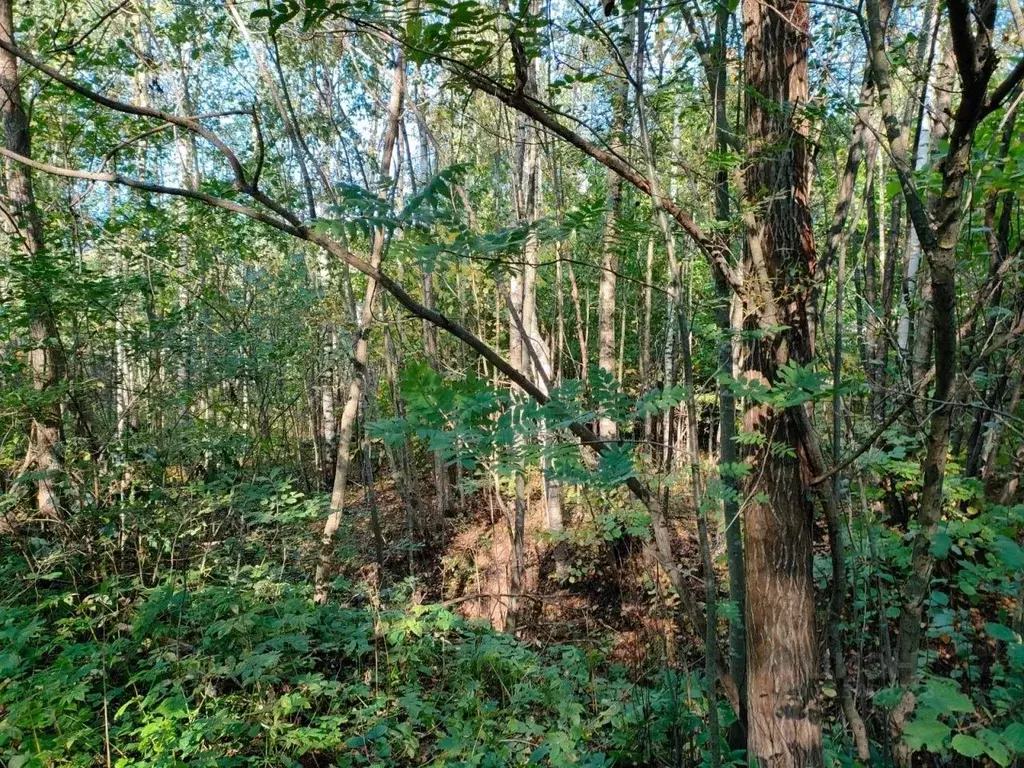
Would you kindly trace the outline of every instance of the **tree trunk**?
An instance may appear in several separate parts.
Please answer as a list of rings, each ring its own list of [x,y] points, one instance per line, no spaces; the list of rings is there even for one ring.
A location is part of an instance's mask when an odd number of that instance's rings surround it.
[[[847,592],[845,534],[840,512],[841,504],[840,478],[838,474],[832,478],[830,494],[825,500],[826,522],[829,539],[832,570],[832,590],[828,616],[826,620],[835,687],[844,713],[853,734],[859,760],[870,761],[870,746],[864,721],[856,707],[853,694],[849,689],[842,624]],[[842,377],[843,343],[843,306],[846,276],[846,227],[842,226],[842,233],[830,237],[829,248],[837,247],[833,365],[833,396],[832,465],[837,467],[841,460],[842,412],[843,406],[840,388]],[[859,216],[859,211],[851,216],[850,226],[855,227]],[[861,148],[854,144],[849,153],[859,152]],[[857,170],[854,166],[852,184],[856,181]],[[823,460],[819,465],[824,470]]]
[[[448,468],[440,454],[434,452],[432,458],[434,480],[437,511],[439,517],[442,521],[446,519],[451,510],[452,504],[451,484],[449,479]],[[441,369],[438,348],[438,341],[436,328],[428,322],[423,322],[423,329],[424,348],[428,362],[433,369],[439,373]],[[433,275],[425,270],[422,281],[424,297],[424,305],[430,309],[434,309]]]
[[[598,366],[612,382],[615,377],[616,350],[615,335],[616,295],[616,281],[618,266],[618,244],[617,224],[620,213],[623,184],[622,176],[608,168],[606,175],[606,208],[602,247],[602,267],[599,280],[598,323]],[[634,39],[634,23],[631,15],[624,20],[624,44],[627,49],[623,58],[626,72],[622,73],[621,85],[613,95],[613,118],[609,148],[612,153],[621,154],[625,146],[628,117],[627,105],[629,84],[628,79]],[[602,416],[599,423],[599,433],[602,438],[614,438],[617,434],[617,425],[613,419]]]
[[[532,231],[527,234],[524,250],[522,271],[513,272],[508,299],[511,364],[524,371],[534,370],[541,391],[547,396],[551,370],[537,326],[536,295],[536,276],[539,245],[536,233]],[[516,206],[518,220],[523,223],[533,223],[538,217],[539,149],[540,138],[532,122],[520,115],[514,152],[518,164]],[[505,630],[513,635],[519,628],[521,601],[525,571],[525,526],[528,501],[522,467],[515,476],[515,510],[511,532],[513,556]],[[526,64],[524,88],[530,96],[536,96],[537,82],[536,61],[532,58]],[[561,527],[560,503],[557,507],[558,521],[556,526]],[[543,466],[547,491],[547,466]],[[545,503],[551,500],[546,491]]]
[[[954,405],[952,398],[957,367],[956,276],[956,252],[962,224],[961,198],[969,173],[975,130],[990,107],[987,91],[996,63],[992,42],[992,27],[995,22],[995,6],[974,14],[967,1],[957,0],[946,4],[953,54],[962,89],[960,103],[955,112],[947,151],[941,162],[941,188],[927,206],[916,187],[904,129],[895,118],[883,26],[877,0],[867,0],[867,12],[871,62],[877,85],[878,100],[894,163],[914,229],[930,269],[931,321],[934,337],[935,385],[931,401],[937,404],[930,419],[922,468],[923,483],[918,513],[919,531],[914,539],[911,574],[903,591],[897,653],[897,683],[907,691],[891,717],[896,738],[915,703],[912,687],[917,681],[922,618],[935,562],[931,547],[941,519],[945,470]],[[901,764],[910,765],[911,751],[903,745],[896,756]]]
[[[920,293],[920,305],[913,317],[913,327],[912,350],[910,356],[911,381],[915,383],[921,380],[928,372],[931,362],[934,327],[932,283],[921,280],[928,275],[922,275],[921,254],[922,250],[916,230],[912,227],[908,233],[908,251],[906,292],[912,302],[918,299],[916,294]],[[938,68],[935,76],[934,117],[929,128],[926,143],[923,129],[921,138],[922,146],[927,145],[924,155],[926,162],[930,158],[932,150],[941,145],[947,136],[949,127],[947,115],[954,83],[954,65],[950,46],[946,45],[942,63]],[[912,272],[916,277],[911,279]]]
[[[819,766],[823,764],[820,717],[817,705],[819,669],[815,625],[812,561],[812,509],[807,497],[808,463],[800,414],[751,400],[743,418],[744,432],[760,434],[764,442],[748,455],[753,467],[745,494],[752,500],[745,510],[746,606],[748,657],[748,755],[767,766]],[[759,214],[746,213],[748,238],[744,256],[746,317],[758,317],[762,329],[787,326],[744,344],[743,376],[773,387],[780,367],[790,363],[809,365],[813,355],[809,302],[815,256],[809,201],[808,125],[800,113],[807,101],[808,6],[796,0],[744,0],[745,73],[747,78],[746,127],[750,163],[743,178],[747,206]]]
[[[314,600],[321,604],[327,602],[333,559],[334,537],[340,525],[344,507],[352,438],[358,409],[362,398],[369,355],[369,335],[371,330],[376,296],[377,280],[368,275],[366,292],[361,310],[360,321],[354,344],[352,377],[338,432],[336,466],[329,512],[321,539],[319,556],[314,581]],[[392,160],[397,140],[405,91],[406,72],[404,52],[396,46],[387,121],[384,138],[380,169],[381,178],[390,177]],[[387,235],[381,228],[374,233],[370,257],[371,269],[379,270]]]
[[[925,8],[925,14],[922,26],[924,34],[920,36],[916,53],[916,63],[925,73],[919,96],[921,101],[919,109],[913,171],[927,167],[931,157],[933,146],[931,135],[932,125],[932,114],[935,100],[942,93],[939,84],[934,80],[931,64],[936,44],[939,17],[936,0],[930,0]],[[910,354],[910,335],[914,306],[917,299],[918,273],[921,261],[921,248],[916,231],[911,227],[907,233],[904,255],[904,284],[900,295],[899,318],[897,324],[897,343],[900,354],[905,358]],[[916,99],[910,99],[905,108],[903,123],[910,123]],[[888,2],[883,5],[883,13],[887,13]]]
[[[580,356],[578,378],[585,383],[588,378],[589,367],[588,342],[586,331],[586,324],[587,318],[584,314],[582,307],[578,285],[572,263],[566,263],[570,284],[570,293],[576,318],[577,340],[579,346]]]
[[[714,267],[713,272],[718,302],[715,315],[719,331],[718,359],[723,376],[719,385],[718,464],[729,579],[729,597],[735,614],[729,622],[729,669],[738,690],[740,704],[737,722],[730,735],[730,743],[734,746],[742,745],[747,733],[746,646],[745,617],[746,594],[743,546],[743,529],[734,467],[737,461],[736,428],[736,399],[732,389],[736,374],[737,346],[736,334],[742,328],[741,305],[731,289],[721,269]],[[715,131],[715,150],[723,155],[730,150],[730,138],[733,134],[727,114],[728,79],[728,30],[731,13],[727,5],[720,5],[717,10],[707,72]],[[718,168],[714,177],[715,217],[718,222],[728,222],[731,216],[730,207],[729,173],[725,168]]]
[[[61,441],[61,404],[53,395],[44,394],[31,414],[27,467],[34,466],[39,475],[36,485],[36,511],[40,519],[53,519],[60,513],[60,500],[57,489],[57,475],[61,468],[58,452]],[[23,298],[29,313],[31,348],[29,356],[33,385],[37,392],[45,393],[58,385],[64,376],[64,361],[51,304],[42,288]],[[38,264],[45,256],[43,225],[35,201],[31,171],[24,164],[8,161],[6,165],[6,202],[12,215],[11,239],[20,245],[29,261]],[[21,98],[17,58],[5,49],[0,49],[0,120],[3,126],[3,144],[5,148],[24,157],[31,157],[31,142],[28,122]],[[13,0],[0,0],[0,40],[14,45]]]
[[[708,530],[696,426],[697,422],[692,360],[689,342],[690,302],[677,304],[667,317],[668,326],[678,324],[684,369],[685,407],[681,411],[688,421],[686,458],[689,464],[694,511],[697,518],[699,543],[705,592],[704,627],[706,695],[708,703],[709,740],[711,766],[718,767],[720,757],[719,728],[717,708],[717,685],[719,678],[720,655],[717,633],[717,589]],[[660,188],[647,121],[643,87],[645,54],[645,3],[641,0],[637,7],[637,47],[635,80],[638,122],[642,148],[650,183],[656,218],[664,240],[676,295],[682,297],[681,271],[668,218],[661,203]],[[651,509],[652,522],[660,561],[675,564],[662,512]],[[731,676],[722,675],[724,684],[731,689],[733,707],[742,716],[742,695]],[[692,617],[696,618],[697,612],[677,575],[672,582]],[[669,569],[670,577],[677,572]]]
[[[397,491],[402,499],[405,512],[409,574],[415,571],[415,560],[414,553],[421,523],[418,505],[418,497],[410,466],[410,448],[408,435],[404,435],[400,445],[396,448],[391,448],[385,440],[385,447],[392,470],[392,475]],[[400,418],[405,416],[405,408],[399,390],[399,359],[390,330],[384,327],[385,371],[391,396],[393,415]]]

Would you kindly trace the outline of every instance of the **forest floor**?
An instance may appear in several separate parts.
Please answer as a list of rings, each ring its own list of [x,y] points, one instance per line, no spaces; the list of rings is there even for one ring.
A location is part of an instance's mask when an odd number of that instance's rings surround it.
[[[639,672],[667,662],[698,670],[702,664],[700,631],[688,625],[680,627],[675,597],[666,576],[638,537],[591,537],[575,542],[561,578],[556,572],[553,545],[545,530],[542,488],[537,476],[527,483],[526,547],[518,637],[538,647],[569,643],[581,648],[600,648],[609,658]],[[447,517],[442,538],[412,556],[419,602],[444,605],[469,620],[485,621],[498,630],[504,630],[511,592],[510,580],[513,558],[509,521],[487,492],[466,495],[464,506]],[[390,479],[376,483],[373,495],[389,556],[385,564],[385,580],[399,580],[409,573],[410,557],[394,543],[407,541],[406,505]],[[355,551],[363,556],[344,564],[346,578],[363,580],[378,570],[372,562],[374,543],[365,487],[350,489]],[[699,562],[695,525],[692,514],[681,508],[672,519],[675,551],[681,562]],[[582,502],[576,505],[575,516],[584,518],[581,528],[588,531],[601,527],[592,508]],[[437,504],[432,485],[424,483],[418,498],[419,507],[428,509]],[[703,596],[703,584],[698,573],[685,573],[696,596]]]

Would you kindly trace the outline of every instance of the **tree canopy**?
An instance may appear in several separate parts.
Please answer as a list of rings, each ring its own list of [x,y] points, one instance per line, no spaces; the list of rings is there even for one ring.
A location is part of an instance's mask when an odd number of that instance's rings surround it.
[[[0,0],[0,435],[0,755],[7,766],[820,765],[1012,765],[1024,757],[1024,405],[1023,145],[1016,115],[1024,92],[1024,17],[1018,0],[875,0],[608,1],[284,0],[277,2]]]

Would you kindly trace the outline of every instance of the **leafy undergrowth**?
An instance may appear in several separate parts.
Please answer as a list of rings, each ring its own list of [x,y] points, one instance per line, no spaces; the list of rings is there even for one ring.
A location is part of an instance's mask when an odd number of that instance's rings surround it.
[[[380,599],[339,582],[332,605],[315,606],[305,585],[267,564],[171,573],[156,586],[139,587],[138,580],[115,576],[86,588],[64,573],[31,574],[21,553],[7,552],[3,561],[0,627],[0,762],[13,767],[56,765],[187,766],[604,765],[649,764],[668,757],[698,763],[702,738],[699,693],[699,682],[668,672],[642,686],[633,682],[624,666],[607,663],[602,653],[561,646],[537,651],[437,606],[382,607]],[[403,605],[396,587],[391,603]]]
[[[162,484],[139,470],[131,491],[59,528],[0,540],[0,766],[547,766],[703,765],[709,754],[704,681],[677,668],[702,669],[699,645],[672,624],[667,598],[637,558],[611,561],[607,553],[625,539],[644,536],[627,509],[607,503],[590,518],[573,520],[564,581],[545,571],[519,641],[458,615],[460,593],[448,590],[441,565],[415,550],[418,577],[405,578],[410,550],[403,541],[403,510],[395,494],[377,493],[389,546],[385,589],[379,590],[366,516],[357,496],[338,539],[341,571],[328,606],[313,605],[309,582],[323,497],[301,493],[284,474],[241,482],[235,477]],[[916,704],[898,738],[917,752],[918,764],[1009,766],[1024,757],[1024,656],[1022,602],[1024,506],[987,505],[966,491],[953,499],[931,546],[937,561],[928,598]],[[872,740],[872,765],[890,765],[895,748],[888,721],[906,693],[896,685],[892,648],[896,645],[901,586],[907,581],[916,529],[875,522],[866,514],[851,521],[850,610],[845,620],[850,679]],[[827,765],[857,766],[828,674],[822,693]],[[824,546],[817,561],[820,594],[828,594],[830,567]],[[733,718],[728,706],[719,703],[724,735]]]

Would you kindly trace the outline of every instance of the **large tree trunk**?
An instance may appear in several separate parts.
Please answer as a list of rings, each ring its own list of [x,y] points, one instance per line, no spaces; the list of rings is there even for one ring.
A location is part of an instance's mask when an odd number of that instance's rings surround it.
[[[748,755],[767,766],[818,766],[822,764],[821,728],[816,703],[819,668],[815,625],[812,561],[812,509],[806,492],[809,478],[802,414],[751,401],[743,417],[744,432],[760,434],[765,442],[750,453],[753,468],[746,495],[753,500],[745,509],[746,617],[748,652]],[[796,0],[744,1],[745,70],[747,78],[746,124],[750,162],[743,179],[746,192],[748,242],[745,252],[747,322],[756,317],[762,328],[786,326],[760,339],[748,339],[744,350],[743,375],[770,387],[776,385],[778,369],[787,363],[808,364],[813,357],[809,301],[815,258],[808,194],[807,125],[800,112],[807,100],[808,6]]]
[[[36,511],[41,519],[55,518],[59,512],[60,502],[56,486],[56,474],[60,468],[58,453],[61,437],[61,405],[54,397],[41,396],[31,415],[27,466],[34,466],[39,475],[36,485]],[[31,345],[30,362],[34,388],[41,393],[52,388],[63,378],[64,362],[51,306],[44,290],[37,290],[24,299],[29,310]],[[14,231],[9,234],[21,247],[30,261],[38,261],[44,253],[43,227],[35,201],[31,172],[25,165],[10,161],[6,164],[6,206],[12,215]],[[24,157],[31,157],[31,145],[28,121],[21,99],[17,58],[5,49],[0,49],[0,119],[3,125],[3,144],[5,148]],[[0,0],[0,40],[14,45],[13,0]]]
[[[344,507],[353,431],[366,380],[366,368],[369,358],[369,346],[368,339],[372,324],[378,282],[372,277],[368,277],[366,292],[361,310],[360,321],[354,345],[352,377],[338,432],[336,466],[329,512],[321,539],[319,556],[314,581],[314,600],[319,603],[325,603],[328,597],[335,536],[340,525]],[[400,48],[396,48],[387,121],[381,157],[380,176],[385,179],[390,176],[392,160],[397,140],[405,93],[406,69],[404,53]],[[370,257],[370,265],[375,270],[379,269],[383,255],[386,236],[384,230],[378,229],[374,234]]]

